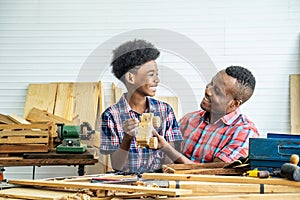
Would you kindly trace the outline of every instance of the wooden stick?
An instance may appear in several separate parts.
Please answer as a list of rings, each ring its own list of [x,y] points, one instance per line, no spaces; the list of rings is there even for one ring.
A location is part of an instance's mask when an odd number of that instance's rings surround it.
[[[281,193],[279,194],[263,194],[265,195],[259,194],[248,194],[230,195],[226,195],[206,196],[199,196],[187,197],[171,198],[167,198],[165,199],[172,200],[190,200],[195,199],[200,200],[204,199],[215,200],[272,200],[276,199],[285,200],[298,199],[300,195],[300,193]]]
[[[9,183],[14,184],[22,185],[35,186],[44,186],[48,187],[65,188],[65,187],[72,188],[85,188],[99,190],[111,190],[115,191],[134,192],[139,192],[143,193],[152,194],[164,195],[173,196],[188,195],[192,193],[192,191],[190,190],[179,189],[161,188],[148,187],[138,186],[125,185],[113,184],[90,183],[81,183],[83,182],[78,183],[70,182],[50,181],[28,180],[10,180]]]
[[[300,193],[300,187],[293,186],[271,185],[248,184],[234,183],[221,183],[209,182],[187,181],[169,181],[169,188],[186,189],[190,189],[193,191],[193,195],[202,195],[206,196],[211,195],[216,195],[233,194],[258,193],[256,194],[262,193],[266,194],[267,193]]]
[[[201,175],[196,175],[176,174],[172,174],[152,173],[145,173],[141,176],[146,179],[165,180],[174,180],[195,181],[203,181],[210,182],[241,183],[248,183],[261,184],[280,185],[295,186],[299,186],[300,188],[300,182],[297,182],[281,178],[271,178],[265,179],[246,177],[226,176],[221,176]]]

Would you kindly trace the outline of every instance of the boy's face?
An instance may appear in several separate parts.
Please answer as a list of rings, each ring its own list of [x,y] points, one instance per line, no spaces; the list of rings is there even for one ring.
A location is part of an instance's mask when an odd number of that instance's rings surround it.
[[[158,84],[160,81],[158,77],[158,70],[156,62],[153,60],[151,61],[144,63],[146,64],[141,65],[136,74],[135,75],[135,80],[136,92],[142,93],[143,95],[148,96],[155,96]]]

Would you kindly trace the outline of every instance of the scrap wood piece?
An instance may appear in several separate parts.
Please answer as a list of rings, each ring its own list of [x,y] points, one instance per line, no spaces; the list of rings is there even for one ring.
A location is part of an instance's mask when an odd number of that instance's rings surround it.
[[[213,195],[222,194],[251,193],[265,193],[263,194],[270,193],[300,193],[300,187],[294,186],[271,185],[248,184],[240,183],[228,183],[210,182],[188,181],[169,181],[169,188],[187,189],[191,189],[193,191],[193,195]]]
[[[55,102],[57,88],[57,84],[55,83],[52,83],[48,84],[29,84],[24,109],[23,117],[26,118],[28,114],[33,107],[35,107],[42,110],[46,110],[48,112],[53,113]]]
[[[32,186],[44,186],[48,187],[65,188],[65,187],[72,188],[82,188],[94,190],[104,190],[128,192],[139,192],[149,194],[165,195],[170,196],[190,195],[193,191],[189,190],[180,189],[162,188],[147,187],[137,186],[123,185],[115,184],[111,184],[91,183],[87,183],[77,182],[79,183],[71,182],[52,181],[32,180],[9,180],[8,182],[11,184],[23,185]]]
[[[74,121],[70,121],[64,118],[54,115],[49,112],[45,111],[47,110],[42,110],[35,107],[32,107],[32,108],[29,112],[26,118],[26,120],[27,120],[32,123],[46,123],[50,122],[59,123],[63,123],[69,125],[75,124],[75,122]]]
[[[185,197],[171,198],[167,198],[165,199],[172,200],[191,200],[196,199],[203,200],[201,199],[210,200],[221,200],[219,199],[226,200],[272,200],[276,199],[285,200],[298,199],[300,195],[300,193],[279,193],[277,194],[245,194],[229,195],[225,195],[205,196],[201,196]]]
[[[143,175],[142,173],[142,178],[148,179],[165,180],[174,180],[195,181],[215,182],[236,183],[247,183],[260,184],[281,185],[292,186],[296,186],[300,187],[300,182],[297,182],[281,178],[270,178],[266,179],[258,178],[247,177],[227,176],[222,176],[202,175],[196,175],[176,174],[156,173],[144,173]]]
[[[36,199],[40,200],[44,199],[47,200],[47,199],[51,200],[55,200],[63,198],[74,194],[74,192],[60,191],[48,190],[44,189],[24,188],[10,188],[8,189],[0,190],[0,197],[11,198],[31,199]]]

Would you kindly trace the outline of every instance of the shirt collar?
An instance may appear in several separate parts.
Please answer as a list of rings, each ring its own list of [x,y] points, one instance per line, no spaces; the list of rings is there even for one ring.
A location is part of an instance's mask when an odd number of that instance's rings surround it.
[[[227,125],[229,125],[233,123],[239,116],[241,113],[241,112],[240,108],[235,109],[237,110],[230,112],[232,113],[229,113],[218,120],[217,122],[220,122],[221,119],[223,123]],[[200,113],[200,118],[201,116],[202,120],[207,122],[208,124],[210,120],[209,117],[209,112],[205,111],[206,112]]]
[[[221,118],[221,120],[222,120],[224,124],[229,125],[233,123],[239,116],[241,113],[241,112],[240,108],[237,108],[237,109],[233,111],[230,113],[229,113]]]
[[[122,102],[121,104],[123,108],[122,110],[123,110],[128,113],[131,111],[134,111],[129,104],[127,100],[127,93],[124,93],[121,98],[120,101]],[[152,103],[151,98],[147,97],[146,98],[146,103],[148,104],[146,109],[145,112],[154,112],[155,110],[155,106],[153,106],[153,101]]]

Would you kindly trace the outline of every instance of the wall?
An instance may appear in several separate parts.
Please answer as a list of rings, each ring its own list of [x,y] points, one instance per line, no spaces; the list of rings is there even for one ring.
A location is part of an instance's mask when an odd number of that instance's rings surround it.
[[[192,110],[196,110],[203,96],[203,90],[212,73],[229,65],[236,64],[245,66],[253,72],[257,80],[257,86],[253,97],[243,107],[243,111],[255,122],[263,138],[268,132],[285,133],[290,132],[289,93],[289,74],[300,73],[299,58],[300,2],[296,0],[269,0],[241,2],[237,0],[199,1],[191,1],[169,0],[161,1],[153,0],[141,1],[135,0],[127,1],[67,0],[63,1],[53,0],[49,1],[35,0],[0,0],[0,113],[7,114],[13,113],[23,115],[23,111],[28,83],[35,83],[64,81],[96,81],[100,79],[105,82],[106,105],[109,105],[110,93],[110,83],[116,80],[110,72],[109,64],[111,52],[120,42],[136,37],[141,37],[154,43],[161,49],[162,53],[158,61],[162,83],[158,94],[178,95],[181,101],[181,115]],[[76,168],[63,168],[59,174],[51,168],[42,167],[37,169],[37,177],[68,175],[74,175]],[[8,168],[5,175],[9,178],[20,177],[28,177],[32,168]]]

